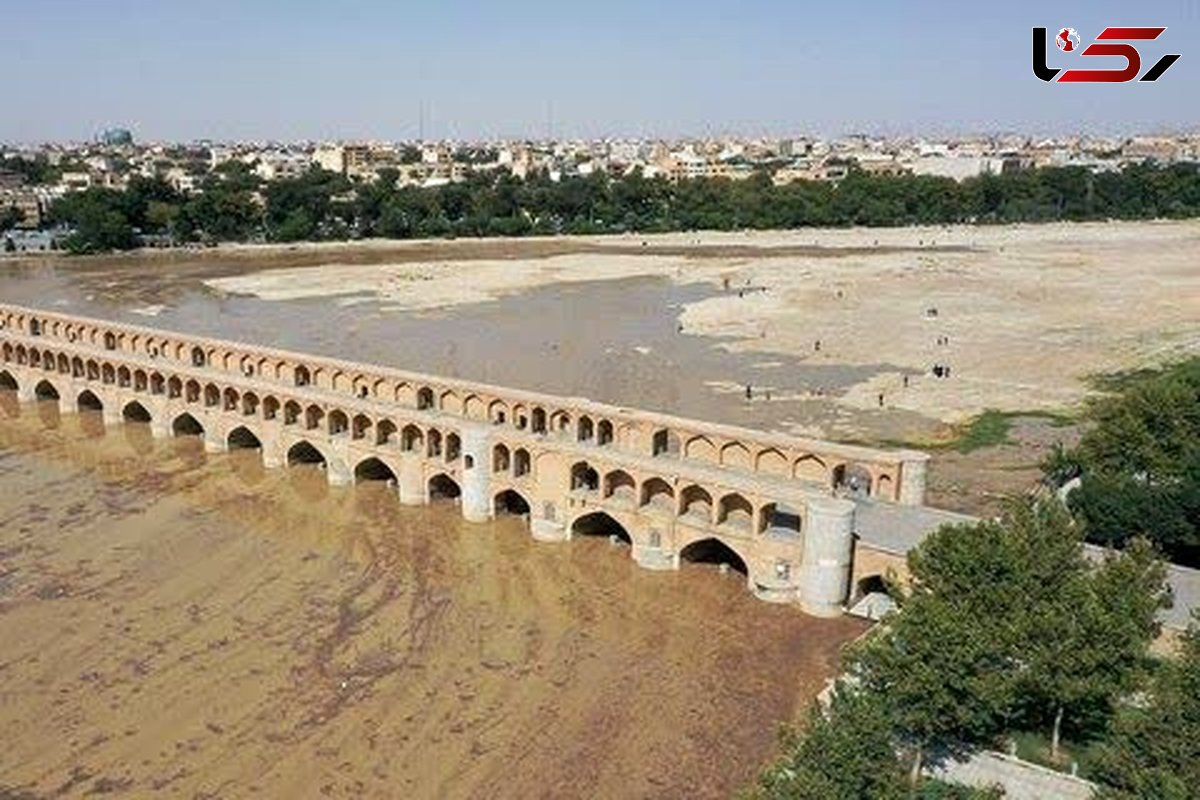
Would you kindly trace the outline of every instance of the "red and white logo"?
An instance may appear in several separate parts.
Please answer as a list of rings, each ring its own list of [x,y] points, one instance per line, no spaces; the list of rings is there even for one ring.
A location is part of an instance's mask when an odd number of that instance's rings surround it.
[[[1050,68],[1047,63],[1047,28],[1036,26],[1033,30],[1033,72],[1041,81],[1063,83],[1121,83],[1137,79],[1141,82],[1154,82],[1180,58],[1179,54],[1164,55],[1139,78],[1141,70],[1141,52],[1130,42],[1155,40],[1165,31],[1166,27],[1107,27],[1101,32],[1096,41],[1080,51],[1081,37],[1073,27],[1063,27],[1056,30],[1055,43],[1060,52],[1086,57],[1095,56],[1119,57],[1125,60],[1124,68],[1106,69],[1066,69]]]

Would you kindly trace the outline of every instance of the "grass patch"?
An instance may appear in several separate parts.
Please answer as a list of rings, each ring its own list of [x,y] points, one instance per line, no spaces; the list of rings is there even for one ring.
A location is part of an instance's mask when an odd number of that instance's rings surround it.
[[[956,440],[948,444],[949,447],[965,454],[984,448],[1010,443],[1009,435],[1015,415],[990,409],[971,420],[960,432]]]
[[[1008,436],[1014,422],[1021,419],[1041,419],[1054,428],[1064,428],[1078,424],[1080,419],[1075,413],[1063,411],[1035,410],[1005,412],[993,409],[988,409],[965,423],[958,425],[950,437],[931,440],[864,439],[846,438],[838,439],[839,443],[864,446],[897,449],[915,449],[929,451],[945,451],[952,450],[965,454],[981,449],[1012,443]]]
[[[1064,740],[1060,742],[1059,760],[1055,763],[1050,756],[1050,743],[1048,737],[1040,732],[1025,731],[1012,734],[1011,738],[1016,746],[1016,757],[1060,772],[1071,773],[1072,764],[1077,765],[1078,775],[1086,779],[1092,775],[1103,742],[1099,740],[1081,743]]]

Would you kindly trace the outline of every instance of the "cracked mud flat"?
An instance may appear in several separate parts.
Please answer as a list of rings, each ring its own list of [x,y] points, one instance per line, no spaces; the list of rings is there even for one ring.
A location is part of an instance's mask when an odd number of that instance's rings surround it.
[[[105,429],[92,414],[61,416],[47,404],[20,407],[5,393],[0,402],[0,788],[34,797],[126,796],[131,797],[725,797],[748,784],[773,752],[776,724],[799,717],[835,667],[839,647],[864,629],[854,620],[821,621],[753,600],[738,577],[699,567],[668,574],[644,572],[605,540],[583,539],[564,545],[536,545],[516,518],[478,527],[463,522],[453,507],[402,508],[381,483],[331,490],[315,469],[263,471],[252,452],[206,457],[198,440],[153,441],[141,425]]]

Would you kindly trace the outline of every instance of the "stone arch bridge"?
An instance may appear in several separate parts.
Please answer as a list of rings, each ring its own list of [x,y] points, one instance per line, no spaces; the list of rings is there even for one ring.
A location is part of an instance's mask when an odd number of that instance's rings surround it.
[[[533,537],[550,542],[581,533],[605,532],[629,541],[634,560],[650,569],[676,569],[682,559],[721,559],[742,569],[753,592],[769,601],[799,603],[809,614],[836,616],[847,596],[853,541],[855,497],[904,506],[924,503],[925,453],[883,450],[759,432],[571,398],[534,393],[279,350],[0,304],[0,388],[15,389],[21,401],[56,400],[62,412],[97,409],[107,423],[147,422],[155,436],[201,435],[210,453],[241,447],[259,448],[267,468],[308,461],[322,463],[332,485],[375,479],[394,482],[400,503],[418,504],[454,497],[467,520],[482,522],[504,512],[526,513]]]

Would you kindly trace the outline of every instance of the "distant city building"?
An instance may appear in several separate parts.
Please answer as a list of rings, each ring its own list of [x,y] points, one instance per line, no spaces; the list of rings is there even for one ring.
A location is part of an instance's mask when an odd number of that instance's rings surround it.
[[[133,146],[134,140],[133,135],[128,129],[120,128],[113,128],[104,131],[100,134],[99,139],[100,143],[106,146],[115,147]]]

